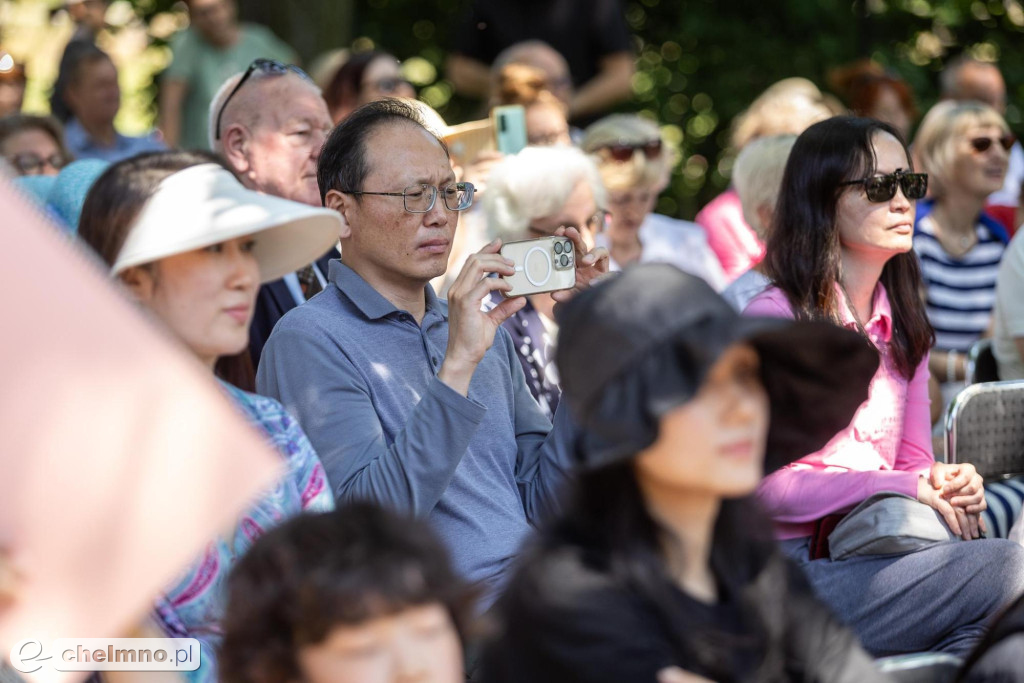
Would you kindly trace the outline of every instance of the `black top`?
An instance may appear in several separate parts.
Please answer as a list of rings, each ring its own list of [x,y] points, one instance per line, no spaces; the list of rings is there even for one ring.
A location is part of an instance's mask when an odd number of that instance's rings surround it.
[[[499,605],[503,628],[485,651],[482,680],[492,683],[531,681],[630,682],[655,681],[659,670],[674,665],[714,681],[858,681],[890,680],[877,671],[850,631],[839,624],[816,598],[798,569],[776,551],[766,559],[760,572],[753,572],[750,584],[730,593],[723,585],[719,604],[703,604],[677,589],[669,590],[660,610],[650,600],[616,580],[595,555],[579,547],[565,544],[533,553],[519,571]],[[782,610],[781,631],[775,637],[759,626],[749,604],[759,601],[773,613]]]
[[[579,86],[598,74],[600,59],[615,53],[633,51],[620,0],[474,0],[456,35],[454,51],[490,65],[501,51],[512,45],[526,40],[539,39],[549,44],[567,60],[574,85]]]

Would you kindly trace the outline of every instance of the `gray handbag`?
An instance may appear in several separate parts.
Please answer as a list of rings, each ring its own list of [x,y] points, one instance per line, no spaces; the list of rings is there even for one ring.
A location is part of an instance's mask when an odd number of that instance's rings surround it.
[[[929,506],[901,493],[891,492],[879,492],[864,500],[840,521],[828,538],[830,558],[835,561],[863,555],[884,555],[907,554],[944,542],[958,540],[939,513]]]

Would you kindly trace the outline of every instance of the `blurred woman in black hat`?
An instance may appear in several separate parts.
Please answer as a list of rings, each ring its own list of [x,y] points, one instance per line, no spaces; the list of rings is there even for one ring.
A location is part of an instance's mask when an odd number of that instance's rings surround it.
[[[766,470],[771,471],[817,448],[851,419],[878,364],[877,354],[854,333],[823,323],[740,318],[705,282],[666,264],[640,265],[575,297],[559,314],[561,334],[557,356],[564,396],[582,429],[577,448],[580,472],[572,501],[529,550],[499,607],[501,628],[484,656],[483,681],[665,681],[710,679],[717,681],[847,681],[884,680],[852,635],[817,601],[799,571],[775,549],[769,522],[750,498]]]

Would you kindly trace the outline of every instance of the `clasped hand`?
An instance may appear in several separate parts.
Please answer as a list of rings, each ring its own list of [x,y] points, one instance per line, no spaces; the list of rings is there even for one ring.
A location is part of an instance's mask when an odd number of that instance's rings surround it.
[[[965,540],[977,539],[987,532],[981,513],[988,507],[984,497],[983,478],[976,471],[975,467],[968,463],[947,464],[943,463],[934,463],[927,477],[920,477],[917,497],[920,502],[927,504],[940,513],[953,533]]]

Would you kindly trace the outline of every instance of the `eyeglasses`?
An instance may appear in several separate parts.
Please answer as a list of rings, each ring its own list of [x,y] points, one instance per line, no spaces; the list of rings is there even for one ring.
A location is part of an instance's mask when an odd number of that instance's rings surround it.
[[[426,184],[419,184],[407,187],[401,192],[376,192],[339,190],[342,192],[355,195],[370,195],[403,197],[405,211],[412,213],[428,213],[434,208],[439,189],[435,186]],[[462,211],[468,209],[472,204],[475,191],[474,184],[467,182],[457,182],[440,189],[446,209],[453,211]]]
[[[389,77],[387,78],[383,78],[369,84],[384,93],[393,93],[400,89],[401,87],[406,86],[411,89],[413,89],[411,82],[405,79],[398,77]]]
[[[654,160],[661,154],[662,148],[662,141],[658,139],[656,140],[632,144],[627,144],[623,143],[611,145],[600,148],[607,151],[608,155],[612,160],[622,163],[630,161],[633,157],[636,150],[642,150],[647,160]]]
[[[286,64],[270,59],[259,58],[253,61],[235,86],[224,100],[218,112],[215,129],[215,140],[221,140],[221,125],[224,112],[228,104],[234,96],[249,79],[256,70],[264,74],[281,75],[291,72],[312,83],[312,78],[296,65]]]
[[[999,143],[1005,151],[1009,152],[1016,140],[1014,135],[1008,134],[998,138],[984,136],[972,138],[969,142],[974,151],[980,154],[985,152],[990,149],[995,142]]]
[[[906,199],[911,200],[923,199],[927,191],[928,181],[928,175],[923,173],[909,173],[897,168],[896,172],[886,175],[879,175],[840,183],[840,186],[863,184],[868,201],[879,203],[889,201],[895,196],[897,186],[901,189]]]
[[[610,225],[612,214],[609,210],[600,209],[587,218],[582,227],[585,227],[590,230],[593,235],[602,232]],[[542,228],[531,224],[527,226],[527,231],[540,237],[544,237],[553,234],[554,228]],[[573,227],[580,231],[581,227],[571,223],[562,224],[566,227]]]
[[[24,153],[15,155],[9,158],[10,162],[21,175],[40,175],[44,172],[46,165],[57,172],[66,165],[67,161],[63,154],[56,153],[48,157],[42,157],[34,153]]]

